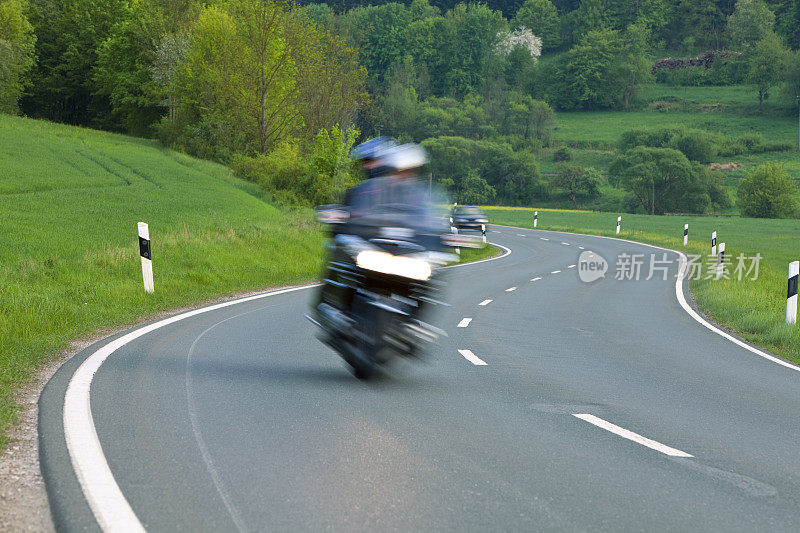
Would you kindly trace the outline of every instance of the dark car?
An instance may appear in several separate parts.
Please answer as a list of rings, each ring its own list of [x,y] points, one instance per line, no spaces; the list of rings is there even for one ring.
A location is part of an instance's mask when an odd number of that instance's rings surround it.
[[[483,230],[488,222],[488,219],[484,212],[479,208],[475,206],[456,206],[453,211],[452,220],[453,227],[460,229],[468,229]]]

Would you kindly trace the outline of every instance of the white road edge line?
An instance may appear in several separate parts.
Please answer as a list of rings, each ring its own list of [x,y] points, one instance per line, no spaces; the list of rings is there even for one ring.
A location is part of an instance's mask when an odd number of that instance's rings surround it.
[[[464,318],[458,323],[457,327],[460,328],[464,328],[468,327],[468,326],[472,320],[472,318]]]
[[[675,285],[676,296],[681,307],[696,321],[708,329],[732,342],[737,345],[765,359],[795,371],[800,372],[800,366],[794,364],[769,354],[742,341],[723,331],[707,321],[701,316],[687,303],[683,293],[683,281],[687,274],[688,262],[686,255],[679,251],[666,248],[645,243],[618,238],[567,232],[560,233],[578,236],[614,240],[634,244],[651,248],[675,253],[679,255],[681,263]],[[503,227],[516,228],[512,226],[501,226]]]
[[[486,362],[474,355],[474,353],[470,350],[462,349],[457,350],[462,356],[473,364],[477,366],[487,366]]]
[[[551,274],[556,274],[561,272],[561,270],[554,270],[556,271],[552,271]]]
[[[518,288],[516,287],[512,287],[507,289],[506,288],[505,292],[511,292],[516,290]]]
[[[91,411],[90,392],[93,377],[108,357],[121,347],[144,335],[167,325],[201,314],[234,305],[285,293],[317,287],[319,283],[258,294],[185,312],[136,329],[104,345],[88,356],[71,377],[65,393],[63,412],[64,435],[71,462],[84,495],[101,529],[106,532],[115,531],[145,532],[144,528],[120,489],[111,471],[98,438]],[[451,266],[446,268],[466,266],[504,258],[513,253],[510,249],[499,244],[489,243],[505,250],[504,254],[474,262]]]
[[[487,299],[478,304],[480,306],[485,306],[492,302],[494,300],[490,299]]]
[[[582,414],[573,414],[573,416],[622,437],[662,453],[669,456],[678,457],[691,458],[695,456],[682,451],[668,446],[613,424],[593,415],[584,413]]]
[[[532,279],[529,281],[534,282],[542,279],[542,277],[536,277]]]

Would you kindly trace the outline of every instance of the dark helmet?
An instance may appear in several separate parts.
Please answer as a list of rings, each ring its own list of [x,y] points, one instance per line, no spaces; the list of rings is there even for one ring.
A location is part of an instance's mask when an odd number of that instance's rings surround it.
[[[366,141],[355,147],[351,150],[350,155],[354,160],[376,159],[384,152],[388,149],[396,145],[394,140],[385,136],[381,136]]]

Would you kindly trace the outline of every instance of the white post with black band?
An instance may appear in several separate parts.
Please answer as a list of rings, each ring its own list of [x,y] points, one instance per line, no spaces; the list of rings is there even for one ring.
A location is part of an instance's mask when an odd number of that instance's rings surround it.
[[[616,234],[620,234],[621,224],[621,216],[618,216],[617,224],[616,229]]]
[[[724,271],[724,265],[725,243],[723,242],[719,244],[719,248],[717,264],[717,269],[716,276],[718,280],[721,277]]]
[[[689,225],[687,222],[684,227],[684,238],[683,245],[686,246],[688,242],[688,231]]]
[[[482,240],[484,244],[487,242],[486,235],[486,228],[485,224],[481,224],[482,238]]]
[[[713,232],[712,233],[712,237],[711,244],[712,242],[711,251],[711,255],[714,256],[716,255],[717,241],[717,232],[715,231]]]
[[[534,220],[533,225],[534,229],[537,228],[538,222],[538,211],[535,211],[534,214]]]
[[[798,282],[800,275],[800,261],[794,261],[789,264],[788,281],[786,320],[787,324],[795,324],[797,320],[798,290]]]
[[[138,222],[139,247],[141,259],[142,269],[144,288],[147,293],[154,293],[154,287],[151,254],[151,247],[148,224],[143,222]]]

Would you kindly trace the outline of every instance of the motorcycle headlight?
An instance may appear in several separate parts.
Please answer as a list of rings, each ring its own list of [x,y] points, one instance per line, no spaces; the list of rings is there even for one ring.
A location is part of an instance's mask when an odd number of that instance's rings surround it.
[[[358,267],[368,270],[423,281],[429,280],[432,274],[431,266],[427,261],[418,258],[403,256],[396,256],[386,252],[374,250],[365,250],[358,253],[356,257],[356,263]]]

